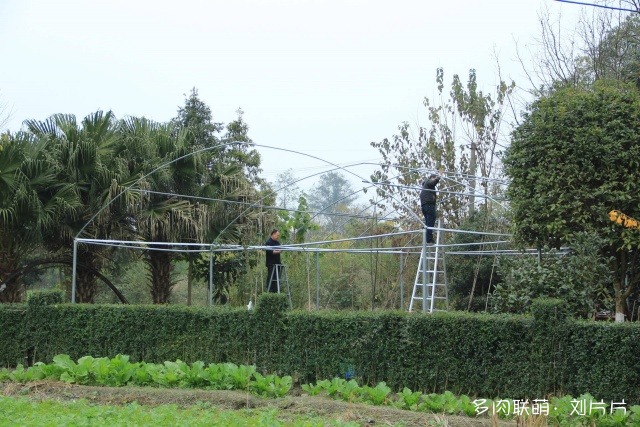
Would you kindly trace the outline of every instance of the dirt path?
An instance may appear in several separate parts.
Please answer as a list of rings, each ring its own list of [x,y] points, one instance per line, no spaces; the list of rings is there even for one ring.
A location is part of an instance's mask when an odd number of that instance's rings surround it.
[[[408,427],[422,426],[481,427],[498,426],[502,427],[515,426],[515,423],[496,422],[486,418],[475,418],[420,413],[385,407],[339,401],[325,397],[302,395],[298,392],[280,399],[264,399],[251,394],[234,391],[219,391],[151,388],[147,387],[102,387],[74,385],[61,382],[42,381],[24,384],[14,383],[2,383],[2,392],[3,396],[25,397],[36,400],[49,399],[63,401],[83,399],[91,403],[117,405],[121,405],[134,402],[150,406],[166,404],[175,404],[183,407],[202,402],[206,402],[218,408],[235,410],[246,408],[277,408],[282,418],[294,420],[297,415],[310,414],[345,421],[354,421],[364,426],[390,426],[399,425]]]

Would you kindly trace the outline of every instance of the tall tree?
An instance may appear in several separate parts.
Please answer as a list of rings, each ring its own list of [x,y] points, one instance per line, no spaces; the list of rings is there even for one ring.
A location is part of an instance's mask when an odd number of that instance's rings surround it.
[[[544,11],[539,15],[540,33],[537,39],[538,50],[532,53],[533,61],[519,54],[521,65],[529,80],[530,92],[539,95],[559,87],[570,86],[588,86],[600,79],[611,79],[635,82],[639,85],[640,71],[640,21],[637,16],[617,11],[594,8],[582,14],[573,29],[566,27],[561,16],[553,17],[549,11]]]
[[[616,305],[616,319],[621,320],[627,312],[626,300],[636,287],[640,276],[640,233],[612,223],[607,214],[612,210],[618,210],[637,219],[640,215],[640,194],[637,189],[640,178],[640,94],[634,86],[613,82],[597,82],[592,88],[564,88],[535,101],[514,134],[513,139],[504,159],[507,174],[511,179],[508,191],[516,235],[522,241],[540,248],[546,245],[557,248],[568,243],[579,232],[594,233],[607,241],[602,251],[610,261]]]
[[[346,213],[351,204],[357,199],[349,181],[341,173],[334,171],[330,171],[320,176],[317,184],[312,190],[309,195],[308,200],[309,207],[313,210],[317,211],[325,221],[329,229],[335,231],[343,221],[339,217],[331,214],[342,213]]]
[[[283,172],[278,174],[275,182],[277,206],[286,209],[294,208],[302,192],[297,184],[298,180],[294,175],[292,169],[288,169]]]
[[[377,194],[385,200],[390,200],[393,209],[403,214],[409,224],[415,225],[416,220],[422,217],[417,197],[426,171],[447,170],[447,178],[440,183],[439,189],[444,191],[439,208],[445,221],[454,226],[459,224],[462,217],[473,210],[475,204],[476,182],[483,186],[482,192],[486,195],[495,190],[490,187],[487,180],[477,179],[476,174],[488,179],[496,173],[499,152],[501,147],[503,119],[505,104],[516,84],[499,81],[494,94],[486,94],[478,88],[475,70],[470,70],[466,87],[456,74],[446,100],[445,95],[444,71],[440,67],[435,75],[440,100],[435,104],[426,97],[424,102],[430,127],[419,127],[414,131],[406,121],[399,127],[400,133],[391,138],[370,144],[379,151],[383,158],[380,169],[373,174],[372,180],[377,183]]]
[[[122,165],[116,162],[115,154],[119,148],[118,124],[111,112],[98,111],[87,116],[79,123],[74,115],[57,114],[43,122],[32,120],[24,121],[28,131],[37,138],[47,139],[49,155],[55,165],[56,181],[62,185],[72,185],[81,205],[74,212],[61,218],[49,232],[45,242],[50,250],[63,250],[70,257],[74,237],[82,231],[82,237],[101,239],[112,238],[124,224],[120,216],[123,212],[121,207],[131,195],[118,199],[117,203],[111,203],[112,199],[123,190]],[[100,270],[105,260],[104,256],[107,250],[104,246],[81,244],[78,248],[78,265],[85,267],[77,270],[77,296],[79,302],[94,302],[97,290],[97,285],[95,272]]]
[[[189,96],[185,98],[185,104],[178,109],[177,116],[171,121],[176,125],[176,129],[188,130],[187,140],[191,150],[218,147],[206,152],[210,163],[221,162],[226,164],[233,163],[240,164],[245,170],[246,175],[255,180],[260,170],[260,154],[252,146],[252,141],[248,135],[249,125],[244,121],[242,108],[237,110],[237,118],[226,125],[221,122],[215,122],[211,109],[205,102],[200,99],[197,88],[193,88]]]
[[[225,144],[224,150],[220,159],[224,163],[239,166],[250,183],[255,186],[261,185],[264,181],[258,176],[261,171],[261,157],[258,151],[254,147],[252,139],[248,136],[249,130],[249,126],[244,120],[244,113],[242,109],[238,109],[236,119],[227,124],[225,133],[222,138],[221,142]]]
[[[260,156],[248,135],[249,125],[244,121],[242,109],[238,109],[236,119],[225,125],[221,122],[214,122],[210,107],[199,98],[197,89],[193,88],[190,94],[185,100],[184,106],[179,108],[177,117],[173,121],[177,129],[185,130],[190,152],[205,149],[199,156],[206,166],[202,172],[197,174],[196,180],[201,186],[196,192],[201,196],[219,200],[214,203],[207,203],[210,211],[205,240],[222,242],[229,240],[249,239],[255,234],[239,232],[252,220],[247,220],[248,215],[243,212],[238,203],[249,203],[256,199],[256,187],[263,183],[259,177],[260,167]],[[235,280],[238,274],[235,268],[242,264],[231,255],[221,258],[215,267],[231,273],[224,275],[226,281]],[[205,272],[194,272],[194,268],[199,269],[205,264],[199,262],[195,268],[193,264],[196,259],[192,256],[186,256],[189,262],[188,299],[189,304],[194,276],[208,276],[208,262]],[[236,222],[230,225],[221,223],[225,219]],[[227,205],[220,209],[221,204]]]
[[[590,58],[596,58],[592,60],[593,79],[613,79],[632,82],[640,88],[640,18],[635,15],[626,17],[623,21],[618,21],[615,27],[603,29],[603,37],[595,44],[589,45]]]
[[[198,97],[198,90],[194,87],[185,99],[184,106],[179,107],[177,114],[173,121],[177,129],[189,129],[189,134],[190,145],[202,147],[211,147],[219,144],[219,135],[224,127],[223,123],[213,121],[212,112],[209,106]]]
[[[48,155],[49,146],[47,138],[37,139],[23,132],[16,135],[5,134],[0,137],[0,302],[20,302],[24,295],[20,271],[32,254],[43,244],[44,236],[54,228],[64,216],[74,214],[78,204],[77,194],[69,183],[59,182],[56,178],[54,165]]]
[[[249,207],[260,199],[260,187],[266,184],[259,176],[260,168],[260,156],[248,134],[249,126],[244,120],[243,111],[238,109],[237,118],[226,125],[213,121],[211,110],[198,96],[198,91],[194,88],[182,107],[178,111],[178,115],[174,120],[177,128],[186,131],[186,138],[191,152],[206,149],[197,156],[205,167],[197,176],[198,187],[191,189],[192,193],[210,200],[201,202],[207,209],[207,222],[204,228],[204,242],[254,244],[260,239],[258,229],[263,220],[262,213]],[[215,255],[214,272],[218,281],[224,278],[222,282],[227,289],[253,260],[247,260],[246,254],[226,254],[222,256]],[[201,258],[187,257],[190,267],[189,290],[194,277],[208,277],[208,259],[204,263]],[[216,292],[215,299],[223,299],[222,293]]]
[[[144,259],[149,270],[153,303],[168,303],[174,283],[172,282],[173,261],[181,254],[162,243],[203,242],[208,216],[206,204],[187,198],[198,194],[202,186],[196,178],[205,173],[205,166],[199,155],[188,156],[191,147],[186,137],[187,131],[175,129],[173,125],[155,123],[146,119],[130,118],[122,123],[123,135],[126,149],[118,155],[130,159],[131,172],[142,170],[146,173],[140,185],[151,191],[142,192],[143,196],[139,204],[133,208],[132,213],[135,219],[132,230],[142,240],[150,242],[151,249],[145,253]]]

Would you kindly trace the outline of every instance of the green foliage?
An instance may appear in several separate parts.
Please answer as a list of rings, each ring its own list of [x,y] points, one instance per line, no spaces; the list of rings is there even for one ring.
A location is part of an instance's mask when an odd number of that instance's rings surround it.
[[[493,292],[495,285],[503,280],[500,273],[496,267],[496,256],[483,256],[455,255],[456,248],[454,246],[451,251],[447,251],[446,259],[447,267],[447,285],[449,294],[450,304],[458,310],[485,311],[487,300],[487,294]],[[488,238],[481,233],[487,232],[498,233],[505,233],[509,231],[506,219],[495,211],[491,213],[484,209],[463,220],[460,229],[481,232],[477,234],[463,233],[455,233],[451,241],[452,245],[461,244],[462,252],[492,250],[498,246],[482,244]],[[501,249],[508,248],[501,245]],[[469,243],[478,243],[473,246]]]
[[[132,381],[138,368],[138,365],[129,362],[129,356],[123,355],[117,355],[111,359],[104,357],[95,360],[93,365],[95,380],[98,384],[117,387],[125,385]],[[143,385],[146,381],[142,380]]]
[[[591,318],[598,309],[608,308],[612,309],[612,297],[606,289],[610,284],[610,275],[606,259],[599,254],[604,241],[597,236],[579,232],[572,240],[570,253],[561,256],[552,250],[545,252],[541,260],[531,256],[501,258],[498,269],[504,281],[496,286],[491,298],[492,309],[497,312],[524,313],[528,311],[534,298],[560,298],[564,303],[566,308],[574,317]]]
[[[26,351],[29,346],[26,339],[27,333],[25,326],[27,319],[27,308],[26,304],[0,304],[0,341],[2,344],[0,351],[0,366],[14,366],[23,361]]]
[[[293,381],[291,376],[280,377],[274,374],[264,376],[256,372],[253,372],[254,380],[251,384],[251,388],[258,394],[265,397],[271,397],[275,398],[284,396],[288,393],[292,386]]]
[[[640,132],[640,95],[634,87],[599,82],[592,90],[567,88],[537,100],[532,106],[524,121],[513,134],[513,140],[504,160],[507,174],[512,180],[508,190],[517,234],[525,242],[541,247],[547,244],[555,248],[567,243],[577,231],[593,232],[614,242],[619,234],[613,232],[607,213],[615,208],[634,218],[638,212],[638,199],[634,190],[638,177],[638,136]]]
[[[191,91],[188,97],[185,98],[184,106],[179,108],[177,117],[174,119],[174,123],[182,128],[188,129],[191,144],[198,147],[211,147],[217,144],[219,140],[218,135],[223,130],[223,124],[214,122],[212,116],[211,108],[198,97],[198,90],[194,87]]]
[[[402,391],[398,394],[395,406],[402,409],[411,410],[417,410],[422,396],[422,393],[419,391],[411,391],[411,389],[404,387]]]
[[[241,389],[246,389],[249,385],[252,376],[256,371],[255,366],[251,366],[243,365],[238,366],[232,363],[226,363],[225,366],[227,372],[227,376],[231,379],[231,382],[234,388]]]
[[[73,215],[78,204],[76,190],[68,183],[57,180],[55,162],[52,158],[52,147],[48,140],[35,138],[23,131],[13,135],[3,133],[0,154],[0,282],[3,286],[3,290],[0,294],[0,303],[15,303],[22,302],[24,297],[24,266],[37,251],[45,241],[47,237],[63,217]]]
[[[388,397],[391,392],[391,388],[387,386],[384,381],[379,383],[374,387],[366,386],[366,384],[363,388],[363,392],[365,395],[365,401],[370,402],[375,405],[381,405],[385,403]]]
[[[297,415],[293,421],[285,416],[281,417],[276,409],[253,409],[249,411],[223,410],[205,405],[193,405],[185,408],[173,404],[169,405],[149,406],[133,403],[121,406],[103,405],[95,405],[83,400],[66,402],[60,402],[51,400],[33,401],[26,398],[10,398],[0,396],[0,425],[84,426],[89,425],[97,427],[126,426],[133,425],[138,426],[167,425],[185,427],[204,427],[281,426],[333,426],[356,427],[354,422],[345,423],[310,415]]]
[[[70,258],[73,237],[82,231],[94,238],[115,238],[116,232],[129,218],[121,203],[109,203],[110,199],[123,190],[123,184],[131,184],[131,175],[117,155],[122,137],[118,132],[118,123],[113,112],[97,111],[79,120],[72,114],[55,114],[44,121],[30,120],[24,121],[29,137],[46,144],[47,161],[51,163],[54,172],[53,178],[57,185],[70,188],[66,209],[53,210],[58,215],[46,229],[43,243],[48,250],[57,254],[61,251]],[[78,246],[77,258],[78,270],[76,285],[77,300],[81,302],[94,302],[97,290],[95,272],[100,270],[105,261],[106,247],[98,245],[82,245]],[[48,194],[49,202],[57,199],[56,195]],[[134,203],[135,196],[129,196],[129,202]]]
[[[20,302],[24,293],[21,270],[26,256],[43,247],[53,255],[70,255],[71,237],[83,232],[95,238],[158,241],[254,243],[257,220],[242,204],[257,199],[260,155],[251,148],[247,125],[242,119],[242,113],[227,126],[224,136],[217,138],[224,125],[212,121],[210,109],[199,99],[195,88],[174,121],[164,124],[133,116],[119,121],[112,112],[97,111],[81,120],[70,114],[55,114],[45,121],[25,120],[26,132],[3,138],[3,148],[0,152],[0,229],[2,282],[9,276],[7,289],[0,294],[0,302]],[[98,292],[96,276],[109,262],[107,246],[79,244],[78,248],[77,301],[95,303]],[[160,251],[146,251],[140,259],[147,264],[149,275],[144,284],[151,285],[153,303],[167,303],[171,296],[173,265],[177,255]],[[245,271],[233,265],[221,273],[236,272],[235,277]],[[198,204],[175,195],[200,197]],[[212,150],[193,153],[206,147]],[[226,204],[220,201],[242,202]]]
[[[637,426],[640,422],[640,406],[634,404],[628,409],[618,401],[604,402],[602,399],[598,400],[588,393],[586,393],[574,398],[571,394],[560,397],[552,396],[549,401],[550,410],[548,418],[550,425],[564,426],[585,425],[610,426]]]
[[[123,384],[127,382],[183,387],[247,388],[254,372],[292,375],[302,383],[317,383],[309,388],[310,393],[319,393],[319,387],[335,396],[351,379],[373,388],[383,380],[393,391],[408,388],[415,391],[466,393],[480,395],[542,396],[558,392],[579,393],[587,391],[604,399],[626,398],[629,403],[639,399],[640,368],[634,362],[640,349],[640,330],[639,325],[576,321],[567,316],[565,303],[541,301],[532,306],[532,316],[479,314],[454,312],[425,315],[414,313],[375,311],[368,312],[288,311],[285,295],[269,294],[259,299],[255,310],[216,308],[191,308],[166,306],[79,305],[63,304],[29,307],[20,328],[12,329],[21,338],[16,349],[2,346],[0,357],[13,367],[22,362],[25,349],[32,347],[37,361],[52,361],[64,371],[63,381]],[[143,360],[160,365],[128,367],[128,363],[138,363]],[[36,365],[34,375],[48,375],[41,365]],[[348,393],[348,399],[355,398],[355,385]],[[318,379],[338,377],[327,384]],[[280,386],[276,384],[272,390],[263,393],[277,393]],[[224,369],[211,364],[230,363]],[[375,400],[360,394],[358,399]],[[105,377],[107,370],[118,374]],[[128,360],[117,354],[130,354]]]
[[[230,390],[252,390],[265,397],[281,397],[287,394],[291,388],[293,381],[291,376],[263,375],[256,372],[255,366],[237,365],[232,363],[210,364],[206,367],[202,361],[196,361],[189,365],[181,360],[169,361],[159,364],[140,362],[132,363],[127,355],[117,355],[113,358],[84,356],[75,361],[65,354],[55,355],[52,365],[38,362],[29,369],[20,364],[13,371],[3,370],[0,374],[0,379],[7,379],[18,382],[25,382],[46,379],[61,380],[69,383],[114,386],[136,385],[140,386],[151,385],[163,387],[202,388]]]
[[[308,395],[312,396],[316,396],[321,393],[324,388],[321,382],[327,380],[321,380],[316,384],[311,383],[303,384],[301,385],[302,390],[306,392]]]
[[[23,383],[40,379],[42,379],[41,374],[40,376],[41,371],[37,370],[25,369],[22,364],[18,364],[15,370],[8,373],[7,378],[13,381]]]
[[[208,286],[210,273],[210,258],[213,257],[213,283],[215,286],[213,298],[215,303],[223,303],[227,301],[230,289],[236,282],[240,276],[247,273],[250,266],[255,266],[255,259],[254,255],[247,252],[220,252],[209,254],[201,254],[194,258],[194,278],[199,279]]]
[[[617,312],[625,313],[625,301],[637,285],[638,277],[634,272],[638,269],[640,245],[640,233],[611,222],[607,214],[612,210],[618,210],[635,219],[640,216],[640,194],[636,189],[640,179],[640,93],[633,85],[599,81],[589,88],[563,88],[535,101],[521,124],[513,133],[513,139],[504,159],[506,173],[511,178],[508,193],[517,239],[540,248],[547,246],[557,248],[570,243],[580,232],[599,236],[604,242],[601,248],[613,277]]]
[[[450,391],[446,391],[442,394],[431,393],[424,396],[421,407],[425,408],[432,412],[452,414],[458,413],[461,409],[455,396]]]
[[[372,176],[372,181],[377,183],[376,192],[384,200],[391,200],[392,207],[403,214],[415,226],[416,218],[422,218],[415,188],[424,178],[425,172],[444,169],[452,179],[447,181],[447,192],[468,192],[467,185],[475,190],[475,179],[469,179],[477,174],[489,178],[494,172],[497,159],[505,104],[515,87],[515,83],[500,82],[490,94],[478,89],[476,70],[470,68],[465,85],[458,74],[454,74],[449,91],[445,87],[444,69],[438,67],[436,71],[437,97],[434,101],[425,97],[426,117],[430,126],[412,129],[407,121],[398,126],[399,133],[390,139],[370,143],[382,156],[379,169]],[[442,215],[451,226],[459,225],[466,212],[473,211],[474,198],[450,197],[441,199],[439,206]],[[471,143],[461,147],[455,134],[464,134]],[[487,194],[498,192],[503,189],[488,186],[484,188]]]
[[[374,386],[361,386],[354,380],[347,380],[337,377],[330,380],[322,380],[314,384],[303,384],[302,389],[313,396],[324,392],[329,397],[350,402],[364,402],[376,405],[388,405],[403,409],[451,415],[466,415],[472,417],[480,415],[523,419],[540,414],[547,416],[553,425],[624,425],[640,421],[640,406],[634,405],[626,411],[627,401],[611,401],[610,406],[603,399],[597,400],[588,392],[574,399],[571,395],[560,397],[553,396],[548,400],[536,399],[533,404],[527,399],[472,399],[464,394],[457,396],[448,390],[441,394],[413,392],[407,387],[395,395],[385,381]],[[120,382],[122,372],[144,369],[154,379],[149,384],[154,386],[220,389],[238,389],[250,391],[265,397],[276,398],[286,396],[292,388],[292,376],[264,375],[256,372],[254,366],[237,366],[231,363],[211,364],[205,368],[203,362],[195,362],[190,365],[180,361],[155,364],[142,362],[130,363],[128,357],[119,355],[112,359],[84,356],[75,362],[66,355],[57,355],[53,364],[47,365],[40,363],[26,370],[21,364],[12,371],[0,371],[0,379],[22,382],[52,379],[87,384],[140,385],[130,374],[126,383]],[[539,320],[540,325],[550,324],[563,318],[559,301],[536,302],[536,310],[544,317]],[[537,414],[530,405],[539,405]]]
[[[281,231],[283,241],[290,241],[297,244],[304,243],[306,235],[311,231],[314,231],[319,229],[318,225],[312,221],[313,218],[309,212],[309,208],[306,197],[303,193],[298,199],[297,209],[291,214],[287,211],[279,211],[280,220],[280,224],[279,228]]]
[[[598,36],[598,45],[586,50],[586,55],[578,60],[576,70],[579,74],[579,78],[587,84],[591,84],[597,79],[607,78],[625,81],[636,84],[640,69],[640,37],[640,21],[635,14],[629,14],[622,22],[617,19],[607,20],[601,18],[595,25],[600,26],[597,30],[603,33]]]
[[[32,307],[39,306],[43,306],[53,304],[61,304],[65,298],[64,291],[58,290],[44,290],[42,291],[32,292],[28,293],[27,304]]]

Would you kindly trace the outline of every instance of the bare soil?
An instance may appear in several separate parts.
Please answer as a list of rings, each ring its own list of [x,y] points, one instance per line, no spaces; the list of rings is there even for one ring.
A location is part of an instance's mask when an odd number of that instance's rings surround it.
[[[24,384],[14,383],[2,383],[2,395],[40,400],[70,401],[83,399],[90,403],[114,405],[123,405],[135,402],[141,405],[153,406],[167,404],[175,404],[182,407],[204,402],[220,409],[235,410],[247,408],[277,408],[279,417],[284,420],[294,420],[301,415],[313,415],[341,421],[352,421],[364,426],[440,426],[463,427],[516,426],[516,422],[505,422],[494,419],[420,413],[382,406],[377,406],[333,400],[327,397],[302,395],[298,390],[283,398],[275,399],[265,399],[251,394],[234,391],[188,390],[182,389],[165,389],[146,387],[103,387],[75,385],[62,382],[41,381]]]

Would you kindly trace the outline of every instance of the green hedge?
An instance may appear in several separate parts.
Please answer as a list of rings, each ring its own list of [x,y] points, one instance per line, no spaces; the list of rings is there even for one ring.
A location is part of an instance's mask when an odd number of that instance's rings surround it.
[[[428,315],[390,311],[358,312],[313,312],[289,311],[285,296],[270,294],[261,297],[254,310],[220,308],[196,308],[172,306],[148,306],[61,304],[54,296],[36,298],[21,306],[0,306],[0,362],[9,366],[21,363],[28,348],[41,361],[50,362],[55,354],[65,353],[75,359],[87,355],[99,357],[129,354],[134,361],[159,362],[174,360],[255,364],[259,371],[292,375],[303,383],[334,377],[354,377],[362,383],[374,385],[383,380],[395,390],[405,387],[426,392],[451,391],[475,396],[540,399],[552,394],[571,394],[576,396],[587,392],[602,400],[640,402],[640,365],[636,360],[640,350],[640,323],[620,324],[578,321],[568,318],[561,302],[554,300],[538,300],[532,307],[533,316],[501,315],[455,312]]]
[[[220,362],[253,363],[254,355],[250,346],[250,318],[245,310],[209,310],[201,308],[187,308],[174,306],[78,305],[65,304],[52,307],[38,308],[38,316],[29,316],[30,341],[37,347],[38,360],[49,361],[57,354],[67,354],[76,359],[85,355],[104,356],[112,357],[118,354],[128,354],[133,360],[155,362],[179,359],[186,361],[203,360],[209,362]]]
[[[0,367],[13,367],[18,363],[22,363],[24,359],[27,348],[26,328],[27,310],[26,304],[0,304]]]

